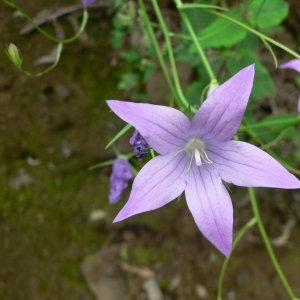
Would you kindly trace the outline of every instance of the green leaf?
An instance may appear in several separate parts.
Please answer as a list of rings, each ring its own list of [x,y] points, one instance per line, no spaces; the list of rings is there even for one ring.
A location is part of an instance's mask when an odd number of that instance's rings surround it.
[[[248,17],[250,22],[252,26],[257,26],[261,29],[267,28],[278,25],[287,17],[289,9],[289,5],[281,0],[253,0],[248,7]]]
[[[131,49],[127,51],[122,53],[122,57],[127,61],[131,63],[140,62],[142,57],[141,56],[139,52],[135,48],[131,48]]]
[[[294,140],[299,138],[299,133],[295,128],[291,127],[292,128],[287,128],[289,129],[285,132],[284,136],[289,139]]]
[[[296,82],[299,87],[300,87],[300,76],[297,76],[295,79]]]
[[[112,38],[109,39],[111,40],[109,40],[112,46],[116,49],[120,47],[121,47],[121,46],[123,42],[123,37],[125,36],[126,32],[121,30],[115,29],[114,31],[113,29],[113,34]]]
[[[202,92],[205,87],[205,86],[202,80],[200,81],[196,81],[189,85],[190,86],[186,89],[185,94],[187,101],[192,105],[190,106],[195,106],[195,104],[198,108],[201,104],[201,96]]]
[[[126,90],[132,88],[136,86],[139,80],[139,76],[135,73],[131,72],[127,72],[127,73],[122,74],[120,82],[118,84],[118,88],[121,90]]]
[[[212,23],[207,27],[200,32],[197,36],[200,40],[201,46],[204,48],[208,47],[212,47],[231,46],[244,39],[247,34],[247,30],[243,28],[224,18],[219,17]],[[240,8],[234,8],[229,12],[225,14],[237,19],[240,11]],[[192,53],[196,52],[196,48],[193,44],[190,49],[191,54]]]
[[[256,99],[263,99],[266,97],[275,97],[275,92],[274,85],[270,75],[266,68],[261,64],[257,56],[251,50],[243,49],[236,49],[238,50],[234,53],[231,52],[227,54],[228,56],[227,65],[230,75],[232,76],[245,67],[251,64],[255,63],[255,74],[254,83],[251,95],[251,98]]]
[[[113,160],[108,160],[104,162],[99,163],[89,167],[88,170],[93,170],[93,169],[102,167],[112,165],[115,160],[116,159],[111,159]]]

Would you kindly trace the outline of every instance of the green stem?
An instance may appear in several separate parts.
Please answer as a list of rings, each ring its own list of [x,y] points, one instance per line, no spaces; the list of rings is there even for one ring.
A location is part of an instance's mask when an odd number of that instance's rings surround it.
[[[255,217],[262,237],[274,267],[275,268],[277,273],[281,280],[281,281],[290,297],[290,299],[294,300],[296,299],[291,288],[288,283],[279,265],[273,250],[262,222],[259,212],[253,188],[249,187],[248,189],[250,197],[252,207],[253,211]]]
[[[147,30],[150,37],[154,46],[160,65],[164,74],[166,80],[173,96],[176,100],[177,94],[170,76],[165,63],[158,43],[155,34],[151,25],[151,22],[148,16],[143,0],[138,0],[139,4],[141,8],[142,15],[145,21]],[[173,106],[173,103],[171,103],[171,106]]]
[[[58,43],[56,57],[55,62],[49,67],[43,71],[36,74],[34,74],[30,72],[24,70],[20,68],[19,68],[22,72],[28,76],[33,77],[39,77],[45,74],[54,68],[58,63],[60,59],[61,53],[63,48],[63,44],[62,43]]]
[[[300,116],[294,118],[290,118],[290,120],[285,119],[281,120],[277,120],[265,121],[262,122],[249,125],[242,125],[240,126],[240,130],[245,130],[257,128],[268,126],[279,125],[285,125],[292,126],[296,125],[300,123]]]
[[[173,76],[174,78],[175,87],[181,103],[185,109],[188,109],[189,105],[188,101],[185,98],[182,91],[179,80],[178,75],[177,69],[170,39],[169,37],[167,28],[165,24],[164,20],[157,2],[157,0],[151,0],[153,6],[156,14],[164,36],[169,57],[171,67]]]
[[[256,224],[256,220],[257,219],[253,218],[245,224],[238,232],[235,236],[233,244],[232,251],[233,251],[240,240],[248,230]],[[228,265],[231,254],[230,257],[225,259],[222,266],[220,273],[218,285],[218,300],[222,300],[222,288],[225,272]]]
[[[31,18],[27,15],[25,11],[14,2],[10,2],[10,4],[6,3],[12,7],[20,11],[28,21],[31,24],[41,33],[47,37],[55,42],[64,44],[69,43],[73,41],[78,38],[81,34],[83,32],[88,20],[88,12],[86,7],[84,7],[82,21],[81,25],[79,30],[74,36],[67,39],[62,40],[58,39],[45,31],[43,29],[33,22]]]
[[[185,11],[180,9],[182,7],[182,3],[181,0],[175,0],[175,2],[182,18],[194,43],[199,54],[211,80],[216,82],[216,79],[212,70],[205,54],[199,42],[188,18]]]
[[[215,9],[219,10],[228,11],[228,9],[220,6],[205,4],[193,4],[187,3],[183,5],[181,1],[181,0],[178,1],[176,0],[175,1],[178,9],[192,9],[196,8],[205,9]]]
[[[237,20],[236,20],[225,14],[220,13],[215,11],[207,10],[207,11],[212,13],[216,15],[224,18],[229,20],[234,23],[244,28],[263,39],[277,46],[287,52],[298,58],[300,58],[300,55],[290,49],[284,45],[261,33],[247,25]]]

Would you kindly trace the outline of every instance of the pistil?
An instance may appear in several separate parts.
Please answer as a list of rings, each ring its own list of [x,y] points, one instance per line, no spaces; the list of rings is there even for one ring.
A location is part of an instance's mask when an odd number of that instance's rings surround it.
[[[188,172],[191,168],[192,163],[194,159],[197,166],[201,166],[203,162],[209,164],[213,163],[212,162],[205,151],[205,143],[200,140],[196,138],[194,138],[189,141],[184,149],[179,150],[176,154],[176,155],[181,152],[185,151],[189,154],[190,158],[190,162],[188,168],[186,172]]]

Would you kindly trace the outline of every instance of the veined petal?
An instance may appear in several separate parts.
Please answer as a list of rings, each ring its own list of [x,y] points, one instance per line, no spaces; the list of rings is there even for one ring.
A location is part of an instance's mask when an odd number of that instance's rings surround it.
[[[253,83],[254,75],[254,65],[250,65],[239,72],[219,87],[207,98],[194,117],[192,123],[193,131],[198,135],[199,139],[207,140],[214,139],[224,141],[232,139],[232,138],[237,131],[245,111]]]
[[[161,156],[157,156],[145,165],[138,174],[133,183],[132,190],[128,201],[113,222],[117,222],[136,214],[152,210],[159,208],[173,200],[182,193],[186,186],[186,172],[189,161],[185,153],[180,153],[177,155],[172,154]]]
[[[289,68],[294,70],[298,72],[299,74],[300,72],[300,59],[294,59],[292,60],[287,62],[280,65],[279,68],[282,69]]]
[[[300,188],[300,181],[292,174],[287,171],[284,167],[268,154],[255,146],[244,142],[232,141],[227,141],[215,145],[211,145],[206,149],[209,157],[218,171],[222,179],[230,183],[240,186],[267,187],[291,189],[296,189]]]
[[[151,147],[160,154],[164,154],[168,153],[170,149],[174,150],[183,148],[189,139],[189,134],[191,130],[191,124],[188,118],[181,112],[175,109],[169,107],[157,105],[138,103],[134,103],[115,100],[109,100],[107,102],[110,108],[122,119],[135,127]]]
[[[188,206],[198,227],[205,237],[221,252],[227,257],[230,255],[232,247],[233,223],[233,209],[230,197],[220,178],[215,174],[210,166],[204,165],[200,167],[194,166],[189,173],[189,178],[185,192]]]

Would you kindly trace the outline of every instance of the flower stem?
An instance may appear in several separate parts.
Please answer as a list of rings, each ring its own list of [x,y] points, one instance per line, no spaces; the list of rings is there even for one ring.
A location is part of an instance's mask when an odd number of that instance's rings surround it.
[[[201,58],[204,65],[211,80],[212,81],[216,82],[218,84],[216,79],[212,70],[205,54],[198,40],[190,22],[186,14],[185,10],[179,9],[182,7],[182,3],[181,0],[175,0],[175,2],[182,18],[196,47],[197,50],[199,55]]]
[[[138,0],[141,10],[143,19],[144,19],[146,26],[146,28],[151,39],[154,47],[161,67],[164,74],[166,80],[174,98],[176,99],[177,98],[177,94],[170,76],[165,63],[158,43],[154,32],[150,21],[144,4],[142,0]],[[172,102],[170,106],[174,106]]]
[[[83,9],[83,15],[81,25],[79,31],[73,36],[69,38],[65,39],[62,40],[58,39],[45,31],[39,26],[33,22],[33,20],[28,16],[24,10],[13,1],[9,2],[3,1],[12,7],[20,11],[30,24],[32,24],[36,29],[37,30],[44,35],[55,42],[64,44],[69,43],[77,39],[81,34],[84,30],[86,26],[88,19],[88,12],[85,6]]]
[[[162,15],[160,9],[158,5],[157,0],[151,0],[153,6],[156,14],[163,33],[166,42],[166,46],[168,51],[169,58],[173,76],[174,78],[175,87],[181,103],[185,109],[187,109],[189,105],[188,101],[185,98],[183,94],[179,80],[178,75],[177,69],[173,52],[172,47],[167,28]]]
[[[253,218],[249,221],[239,230],[235,236],[233,244],[232,251],[233,251],[240,240],[248,230],[256,224],[256,220],[257,219]],[[222,289],[223,281],[226,269],[229,262],[230,256],[229,258],[225,258],[225,259],[222,266],[219,278],[218,287],[218,300],[222,300]]]
[[[208,10],[206,10],[220,17],[227,19],[236,24],[246,29],[259,37],[265,41],[269,42],[275,45],[280,48],[289,53],[297,58],[300,58],[300,55],[284,45],[269,37],[263,34],[247,25],[225,14],[220,13],[216,11]]]
[[[54,68],[58,63],[60,59],[61,53],[63,48],[63,44],[62,43],[58,43],[56,55],[55,62],[49,67],[43,71],[40,72],[35,74],[22,69],[21,67],[20,70],[25,74],[30,77],[39,77],[47,73]]]
[[[262,222],[259,212],[253,188],[249,187],[248,188],[252,207],[255,218],[262,237],[268,252],[274,267],[284,286],[291,300],[295,300],[296,298],[293,293],[293,292],[280,267],[273,250]]]

